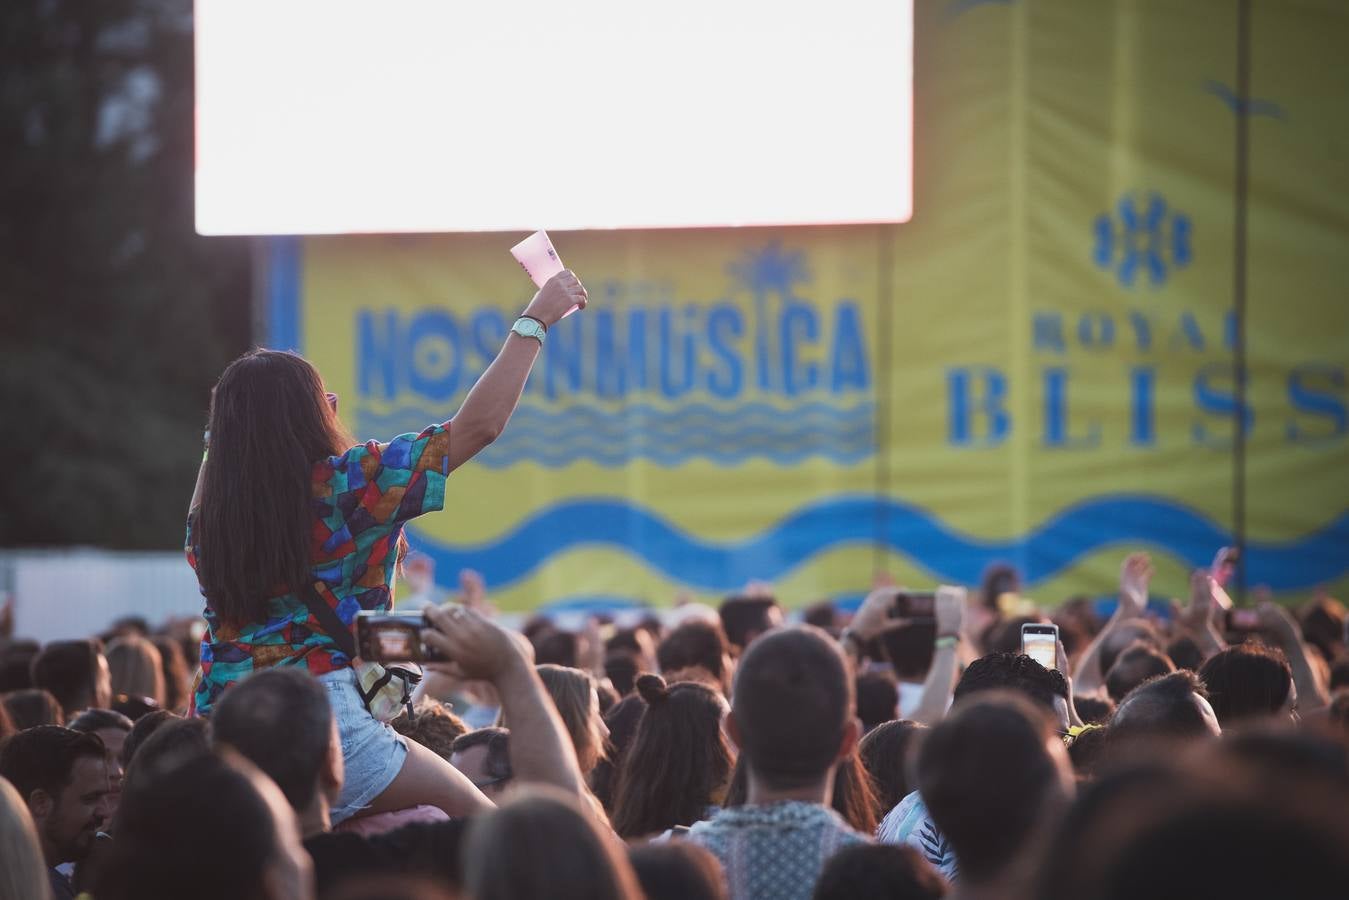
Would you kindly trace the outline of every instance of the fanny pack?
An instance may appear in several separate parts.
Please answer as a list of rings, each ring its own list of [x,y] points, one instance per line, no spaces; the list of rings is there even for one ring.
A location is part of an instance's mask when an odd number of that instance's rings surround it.
[[[419,669],[400,666],[386,666],[376,662],[358,660],[356,643],[351,631],[319,593],[315,585],[310,583],[300,593],[300,598],[310,613],[320,624],[324,632],[350,660],[356,679],[356,687],[364,706],[373,717],[382,722],[389,722],[406,709],[411,717],[411,703],[413,690],[423,677]]]

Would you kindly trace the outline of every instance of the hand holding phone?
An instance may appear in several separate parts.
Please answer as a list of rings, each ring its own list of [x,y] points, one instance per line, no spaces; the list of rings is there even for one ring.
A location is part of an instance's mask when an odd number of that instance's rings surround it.
[[[1047,669],[1058,669],[1057,651],[1059,639],[1059,630],[1055,624],[1027,623],[1022,625],[1021,634],[1021,653],[1030,657]]]

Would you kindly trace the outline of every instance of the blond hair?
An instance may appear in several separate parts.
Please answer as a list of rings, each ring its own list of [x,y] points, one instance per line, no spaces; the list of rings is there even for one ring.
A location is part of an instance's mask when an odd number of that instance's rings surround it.
[[[150,641],[137,635],[125,635],[112,641],[105,654],[110,668],[113,695],[124,694],[128,696],[150,698],[162,707],[165,700],[165,683],[160,652]]]
[[[50,889],[47,869],[37,836],[35,825],[19,792],[4,778],[0,776],[0,858],[4,863],[0,868],[0,900],[50,900]]]

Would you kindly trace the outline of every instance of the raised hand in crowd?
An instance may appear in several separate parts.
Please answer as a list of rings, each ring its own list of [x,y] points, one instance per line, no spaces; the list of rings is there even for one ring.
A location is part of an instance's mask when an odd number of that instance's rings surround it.
[[[1119,642],[1127,624],[1145,617],[1149,590],[1153,569],[1150,557],[1146,553],[1138,552],[1127,556],[1121,567],[1118,601],[1118,606],[1110,619],[1079,659],[1074,675],[1078,695],[1093,696],[1103,693],[1105,688],[1105,669],[1102,658],[1107,646],[1113,642]]]
[[[568,734],[533,665],[533,649],[523,635],[505,629],[473,610],[454,605],[444,608],[429,605],[424,609],[430,627],[422,631],[422,640],[446,661],[428,664],[428,668],[443,671],[458,678],[491,682],[500,697],[502,713],[511,728],[510,759],[517,782],[547,783],[579,797],[587,793]]]
[[[1266,598],[1257,604],[1256,613],[1260,621],[1261,629],[1285,655],[1291,667],[1298,698],[1298,708],[1304,713],[1320,710],[1328,705],[1330,698],[1325,685],[1309,657],[1300,626],[1288,610]]]

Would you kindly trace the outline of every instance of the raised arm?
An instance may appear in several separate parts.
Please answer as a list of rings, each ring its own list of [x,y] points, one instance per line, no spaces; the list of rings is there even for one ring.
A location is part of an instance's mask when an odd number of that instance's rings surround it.
[[[443,609],[430,604],[424,609],[432,628],[422,631],[423,642],[439,651],[448,662],[427,665],[461,678],[491,681],[500,696],[503,716],[511,729],[509,748],[512,769],[518,781],[549,784],[584,799],[586,792],[571,741],[558,714],[535,671],[530,646],[473,610],[458,605]]]
[[[541,349],[542,341],[511,332],[508,336],[502,350],[469,392],[461,408],[448,423],[451,431],[449,469],[453,470],[469,460],[499,436],[516,408],[533,364]],[[523,315],[551,328],[574,306],[585,307],[587,297],[585,289],[571,271],[565,270],[552,277],[536,294]]]
[[[1146,553],[1135,553],[1127,557],[1121,568],[1119,599],[1118,607],[1107,624],[1091,643],[1080,659],[1073,675],[1077,694],[1081,696],[1091,696],[1099,694],[1104,689],[1105,675],[1101,667],[1101,653],[1104,644],[1119,626],[1126,621],[1144,616],[1150,581],[1153,571],[1150,559]]]
[[[1307,648],[1302,638],[1301,628],[1287,610],[1271,601],[1263,600],[1256,606],[1262,631],[1270,636],[1283,651],[1291,667],[1298,698],[1298,708],[1304,714],[1322,709],[1329,703],[1328,693],[1319,676],[1309,660]]]
[[[942,586],[937,589],[935,603],[936,635],[932,664],[924,683],[918,706],[910,718],[928,725],[934,725],[943,718],[951,702],[958,675],[957,649],[960,638],[962,617],[966,599],[966,590],[960,587]]]

